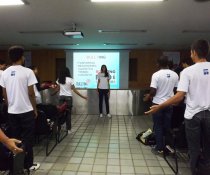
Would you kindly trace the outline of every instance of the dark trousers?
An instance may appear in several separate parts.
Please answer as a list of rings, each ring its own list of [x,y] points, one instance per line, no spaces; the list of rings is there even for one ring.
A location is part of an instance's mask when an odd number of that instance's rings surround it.
[[[35,118],[34,111],[30,111],[30,112],[19,114],[9,114],[9,123],[11,128],[12,134],[11,132],[12,136],[13,137],[21,140],[24,146],[24,149],[26,153],[24,164],[25,169],[26,168],[30,168],[33,164],[33,148],[34,134],[35,122]]]
[[[68,115],[67,113],[66,124],[67,130],[71,130],[72,126],[71,121],[71,114],[72,108],[73,98],[70,96],[60,96],[59,100],[59,104],[63,104],[65,101],[67,103]]]
[[[201,156],[201,149],[202,151],[202,156],[204,161],[208,163],[209,161],[210,163],[210,111],[206,110],[204,111],[202,111],[194,115],[192,119],[185,119],[185,126],[186,134],[188,145],[189,152],[190,156],[190,165],[192,173],[192,175],[196,175],[196,169],[198,165],[200,154]]]
[[[98,93],[99,91],[99,112],[102,113],[103,101],[103,96],[105,99],[106,111],[108,115],[109,113],[109,95],[108,97],[109,90],[107,89],[99,89]]]
[[[171,107],[167,107],[153,114],[154,129],[156,142],[156,149],[160,150],[160,151],[164,149],[165,147],[164,140],[164,136],[167,134],[171,127],[171,118],[173,110],[174,109],[170,106]]]

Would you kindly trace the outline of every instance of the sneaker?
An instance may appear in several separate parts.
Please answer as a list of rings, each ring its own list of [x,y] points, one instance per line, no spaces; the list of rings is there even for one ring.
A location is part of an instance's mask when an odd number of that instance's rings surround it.
[[[157,150],[155,147],[151,149],[151,152],[156,155],[163,156],[163,150]]]
[[[68,134],[73,134],[75,131],[76,130],[68,130]]]
[[[101,119],[103,116],[102,112],[99,116]]]
[[[106,115],[108,116],[106,117],[111,118],[112,117],[110,113]]]
[[[33,163],[33,164],[29,169],[29,170],[33,171],[37,171],[35,170],[39,169],[40,165],[39,163]]]

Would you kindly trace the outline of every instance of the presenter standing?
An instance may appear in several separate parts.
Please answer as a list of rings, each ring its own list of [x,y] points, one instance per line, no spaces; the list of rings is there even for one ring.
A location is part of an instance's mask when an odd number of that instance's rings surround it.
[[[99,110],[100,114],[99,117],[103,117],[102,107],[103,105],[103,98],[104,96],[105,100],[107,116],[108,117],[110,118],[111,116],[109,109],[109,102],[110,90],[110,86],[109,82],[111,78],[110,74],[108,73],[106,65],[102,65],[101,67],[101,71],[98,74],[98,79],[97,88],[99,96]]]

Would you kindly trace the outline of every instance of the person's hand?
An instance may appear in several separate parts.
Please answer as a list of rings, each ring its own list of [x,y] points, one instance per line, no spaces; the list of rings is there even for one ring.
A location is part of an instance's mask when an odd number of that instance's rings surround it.
[[[14,139],[10,139],[8,138],[5,143],[6,147],[15,154],[22,152],[23,152],[23,149],[16,146],[16,144],[20,144],[22,142],[20,140]]]
[[[145,112],[146,115],[152,114],[158,112],[156,111],[160,110],[160,105],[154,105],[150,107],[150,110]]]
[[[143,100],[145,102],[149,101],[150,99],[150,94],[145,94]]]

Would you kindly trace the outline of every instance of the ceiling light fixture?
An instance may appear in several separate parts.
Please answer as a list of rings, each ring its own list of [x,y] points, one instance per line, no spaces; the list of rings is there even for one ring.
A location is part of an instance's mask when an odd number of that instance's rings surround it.
[[[20,0],[0,0],[0,6],[4,6],[15,5],[23,5],[26,3],[24,1]]]
[[[158,2],[163,1],[165,0],[91,0],[91,2]]]

